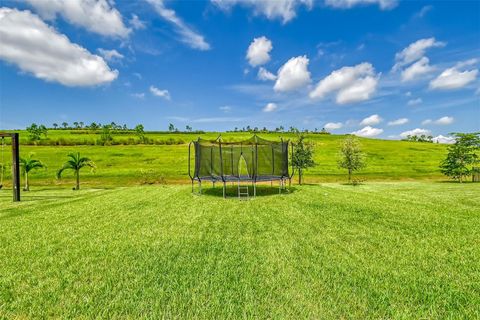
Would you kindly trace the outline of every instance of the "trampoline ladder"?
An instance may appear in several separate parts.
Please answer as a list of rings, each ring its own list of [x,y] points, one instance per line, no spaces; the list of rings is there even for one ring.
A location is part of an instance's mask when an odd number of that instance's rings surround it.
[[[238,196],[241,201],[242,197],[243,199],[248,200],[249,198],[249,190],[248,185],[244,186],[240,185],[240,183],[238,183]]]

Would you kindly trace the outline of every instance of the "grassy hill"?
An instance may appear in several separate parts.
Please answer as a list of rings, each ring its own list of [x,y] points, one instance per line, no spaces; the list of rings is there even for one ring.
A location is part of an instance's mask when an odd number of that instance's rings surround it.
[[[187,173],[188,143],[198,137],[214,139],[220,134],[215,132],[202,134],[172,133],[147,133],[147,137],[157,144],[149,145],[135,144],[125,145],[129,143],[138,143],[138,138],[132,133],[114,135],[114,143],[126,143],[108,146],[95,145],[100,138],[99,134],[83,133],[73,130],[49,130],[48,138],[40,142],[47,145],[27,145],[27,132],[21,132],[21,155],[33,154],[48,165],[48,171],[35,171],[31,176],[32,185],[72,184],[72,180],[68,173],[60,183],[54,178],[56,170],[61,166],[69,152],[78,151],[94,160],[98,168],[96,173],[82,172],[83,181],[86,185],[97,186],[121,186],[161,182],[174,183],[184,183],[189,181]],[[367,181],[390,180],[444,179],[438,168],[439,163],[445,156],[447,146],[438,144],[372,139],[360,139],[367,156],[368,166],[358,173],[358,177]],[[338,150],[344,135],[307,134],[307,139],[315,143],[315,159],[317,166],[306,172],[306,182],[344,181],[346,172],[337,168]],[[295,135],[288,133],[261,133],[260,136],[269,139],[294,139]],[[221,133],[224,140],[241,140],[250,137],[251,133]]]
[[[261,189],[260,196],[250,202],[222,198],[220,188],[203,196],[192,195],[188,186],[150,186],[78,191],[38,188],[23,195],[25,202],[11,203],[11,194],[0,193],[0,318],[114,318],[235,319],[242,318],[305,319],[478,319],[480,300],[480,249],[478,237],[480,233],[479,185],[435,182],[372,183],[355,187],[339,184],[295,187],[290,194],[276,195],[277,190]]]

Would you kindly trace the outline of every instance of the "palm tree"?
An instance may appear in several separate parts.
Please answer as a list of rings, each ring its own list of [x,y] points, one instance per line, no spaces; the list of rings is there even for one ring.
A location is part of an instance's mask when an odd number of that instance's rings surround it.
[[[64,129],[67,129],[68,127],[68,123],[66,122],[62,122],[62,125]]]
[[[58,128],[58,124],[57,123],[53,123],[53,128],[56,129]]]
[[[75,152],[77,153],[72,153],[68,154],[69,160],[65,162],[61,169],[58,170],[57,175],[57,179],[60,179],[62,174],[65,169],[74,170],[75,175],[76,179],[76,186],[74,190],[80,190],[80,170],[85,167],[90,167],[93,171],[96,167],[92,160],[86,157],[81,157],[79,152]]]
[[[30,155],[26,158],[20,158],[20,166],[22,166],[24,174],[25,174],[25,186],[23,190],[24,191],[29,191],[29,172],[36,169],[45,168],[46,170],[46,165],[41,162],[41,161],[36,159],[32,159],[32,154],[28,154]]]

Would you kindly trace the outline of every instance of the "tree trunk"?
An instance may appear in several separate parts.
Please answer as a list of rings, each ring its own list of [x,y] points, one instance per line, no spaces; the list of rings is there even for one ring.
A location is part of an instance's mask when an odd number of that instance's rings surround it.
[[[28,177],[28,173],[29,172],[25,171],[25,184],[24,191],[29,191],[29,184]]]
[[[77,170],[76,173],[76,190],[79,190],[80,188],[80,181],[79,174],[79,170]]]
[[[299,169],[299,185],[302,185],[302,171],[303,170]]]
[[[350,169],[348,169],[348,180],[350,184],[351,182],[351,178],[352,170]]]

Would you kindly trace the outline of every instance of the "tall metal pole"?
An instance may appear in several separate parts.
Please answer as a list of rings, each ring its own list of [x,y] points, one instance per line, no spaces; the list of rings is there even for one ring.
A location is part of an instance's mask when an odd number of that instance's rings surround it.
[[[19,134],[17,133],[13,133],[12,136],[12,167],[13,189],[13,201],[20,201],[20,179],[19,156]]]

